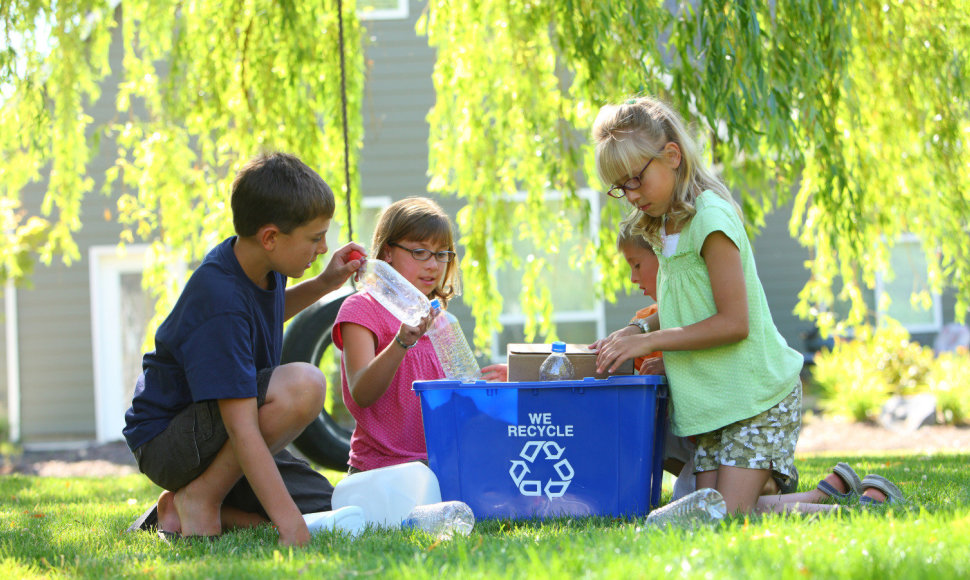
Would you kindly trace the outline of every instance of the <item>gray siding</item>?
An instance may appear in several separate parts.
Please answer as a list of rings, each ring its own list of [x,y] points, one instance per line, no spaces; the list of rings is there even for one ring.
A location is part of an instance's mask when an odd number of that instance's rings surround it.
[[[425,6],[423,2],[411,1],[407,20],[376,20],[364,21],[369,39],[364,50],[368,68],[363,102],[364,142],[360,160],[361,188],[364,196],[389,196],[394,200],[413,195],[424,195],[435,199],[453,218],[464,203],[453,198],[444,198],[428,192],[428,151],[429,128],[426,118],[435,101],[433,81],[434,51],[428,46],[427,39],[415,33],[415,24]],[[452,304],[452,312],[460,318],[466,334],[471,336],[474,327],[469,308],[459,299]],[[371,240],[357,240],[367,246]]]
[[[88,268],[88,248],[93,245],[117,243],[120,230],[118,223],[106,221],[105,214],[115,216],[116,200],[98,194],[115,145],[105,138],[89,166],[90,175],[95,181],[94,190],[86,196],[82,208],[82,229],[74,235],[81,257],[69,266],[57,259],[49,266],[38,264],[32,279],[32,287],[18,290],[21,402],[21,434],[24,442],[73,439],[93,439],[95,435],[95,414],[91,308]],[[96,126],[113,117],[118,75],[113,75],[99,99],[90,110]],[[25,205],[33,212],[37,212],[47,186],[46,180],[30,186],[24,196]],[[120,63],[122,56],[119,26],[111,50],[111,62]]]
[[[793,312],[798,300],[798,293],[810,277],[803,264],[809,257],[808,251],[797,243],[788,233],[788,224],[792,208],[790,204],[776,210],[766,218],[766,225],[752,243],[759,276],[765,291],[772,317],[776,326],[791,347],[799,351],[803,350],[803,340],[801,335],[811,327],[812,323],[798,318]]]

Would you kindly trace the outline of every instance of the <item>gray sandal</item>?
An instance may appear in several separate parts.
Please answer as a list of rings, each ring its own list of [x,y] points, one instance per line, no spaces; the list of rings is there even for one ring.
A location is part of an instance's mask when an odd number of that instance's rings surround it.
[[[862,481],[861,485],[863,490],[871,488],[879,490],[886,495],[886,500],[883,502],[867,496],[860,496],[860,503],[867,505],[873,505],[890,504],[905,503],[904,497],[900,489],[894,484],[884,477],[874,474],[868,474]]]
[[[839,462],[833,467],[832,472],[836,474],[846,485],[849,488],[847,493],[842,493],[824,479],[818,483],[817,489],[833,498],[841,500],[848,500],[857,496],[861,496],[863,489],[863,483],[856,472],[847,464],[843,462]]]

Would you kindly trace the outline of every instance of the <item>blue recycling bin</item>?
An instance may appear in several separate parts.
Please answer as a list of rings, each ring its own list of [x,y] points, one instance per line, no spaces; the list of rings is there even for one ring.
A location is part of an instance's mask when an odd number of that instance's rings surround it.
[[[644,515],[659,504],[662,475],[662,459],[667,417],[667,384],[663,376],[647,375],[564,381],[497,383],[483,382],[467,383],[451,380],[417,381],[412,385],[421,402],[430,467],[438,479],[443,501],[459,500],[469,504],[478,519],[501,518],[540,518],[564,516],[606,516],[631,517]]]

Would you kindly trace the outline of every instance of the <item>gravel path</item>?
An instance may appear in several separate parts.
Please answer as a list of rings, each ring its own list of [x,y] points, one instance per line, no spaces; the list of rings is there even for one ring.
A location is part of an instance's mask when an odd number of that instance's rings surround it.
[[[797,453],[840,453],[853,454],[873,452],[916,451],[931,453],[937,451],[970,452],[970,427],[933,426],[924,427],[914,432],[893,432],[874,425],[826,420],[810,416],[805,419],[797,448]],[[133,459],[124,442],[114,442],[70,451],[28,451],[19,456],[0,458],[0,474],[18,473],[42,476],[71,477],[86,476],[106,477],[138,473]]]

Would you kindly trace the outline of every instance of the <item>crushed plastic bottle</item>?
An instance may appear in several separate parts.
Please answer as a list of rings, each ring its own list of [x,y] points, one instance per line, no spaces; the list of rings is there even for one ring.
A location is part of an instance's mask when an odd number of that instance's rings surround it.
[[[447,311],[442,310],[434,320],[428,334],[444,371],[446,378],[468,382],[478,380],[482,375],[478,364],[456,317]],[[441,311],[441,306],[440,301],[436,298],[431,301],[431,307],[433,311]]]
[[[575,377],[575,370],[572,363],[565,354],[566,343],[560,341],[552,342],[551,348],[552,352],[543,362],[540,367],[539,376],[539,381],[549,381],[570,380]]]
[[[416,506],[402,522],[402,529],[420,529],[440,539],[448,539],[457,534],[465,536],[469,535],[475,525],[475,517],[473,511],[466,503],[459,501],[446,501],[437,503]]]
[[[411,326],[417,326],[423,317],[428,315],[430,311],[430,301],[414,285],[409,282],[387,262],[378,259],[368,260],[362,268],[364,272],[361,282],[361,290],[371,295],[400,321]]]
[[[650,512],[645,523],[664,528],[671,526],[692,529],[696,527],[717,524],[726,516],[727,508],[723,497],[718,491],[712,488],[703,488]]]

